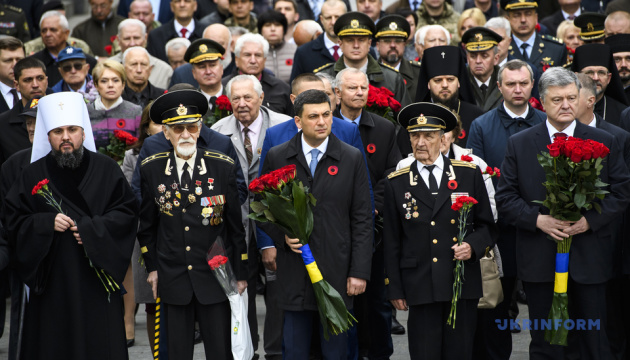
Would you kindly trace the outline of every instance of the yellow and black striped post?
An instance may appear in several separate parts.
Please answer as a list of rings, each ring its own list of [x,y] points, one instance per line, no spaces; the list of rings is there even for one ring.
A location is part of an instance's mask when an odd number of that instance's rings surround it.
[[[153,354],[154,358],[154,360],[158,360],[159,358],[159,344],[160,324],[161,302],[161,300],[159,296],[156,300],[155,317],[155,329],[154,350]]]

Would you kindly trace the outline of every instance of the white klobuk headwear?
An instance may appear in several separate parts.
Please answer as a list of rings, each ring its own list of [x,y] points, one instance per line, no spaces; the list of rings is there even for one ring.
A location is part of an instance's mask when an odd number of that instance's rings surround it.
[[[96,152],[93,134],[87,107],[84,98],[80,93],[70,92],[61,92],[42,97],[38,103],[38,108],[31,160],[32,163],[47,155],[52,149],[48,139],[48,133],[53,129],[64,126],[78,126],[83,128],[85,136],[83,146],[89,151]]]

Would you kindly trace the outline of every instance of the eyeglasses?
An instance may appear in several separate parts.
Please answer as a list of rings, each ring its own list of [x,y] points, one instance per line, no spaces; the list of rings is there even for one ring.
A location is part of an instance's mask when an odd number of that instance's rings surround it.
[[[586,76],[593,77],[596,73],[599,78],[607,77],[606,76],[608,75],[608,71],[606,70],[597,70],[599,71],[587,70],[589,71],[584,71],[583,74],[588,75]]]
[[[172,131],[176,134],[181,134],[185,130],[186,130],[191,134],[197,133],[198,132],[200,128],[199,123],[194,123],[192,124],[188,124],[184,125],[182,124],[169,126]]]
[[[86,63],[74,63],[72,64],[68,64],[61,66],[62,71],[66,72],[70,72],[72,69],[73,68],[77,71],[78,71],[82,70],[85,64]]]

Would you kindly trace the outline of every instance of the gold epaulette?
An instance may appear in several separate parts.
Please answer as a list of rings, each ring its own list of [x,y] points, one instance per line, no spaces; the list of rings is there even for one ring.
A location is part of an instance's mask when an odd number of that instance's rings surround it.
[[[420,67],[421,65],[421,63],[417,61],[413,60],[409,60],[409,63],[413,66]]]
[[[391,66],[387,64],[381,62],[380,64],[379,62],[380,65],[390,69],[396,72],[400,72],[398,70]]]
[[[9,4],[5,5],[5,7],[19,13],[21,13],[24,11],[20,8],[12,5],[7,5]]]
[[[471,162],[464,161],[458,160],[451,160],[451,164],[454,166],[466,167],[473,168],[473,169],[477,167],[477,165]]]
[[[163,153],[158,153],[153,155],[146,158],[141,162],[141,166],[143,166],[148,163],[152,161],[157,159],[164,158],[168,157],[170,154],[170,152],[161,152]]]
[[[560,39],[550,35],[541,35],[541,38],[544,40],[555,42],[559,44],[563,44],[564,43],[563,40]]]
[[[332,62],[334,63],[329,63],[318,68],[314,70],[313,69],[313,73],[316,73],[329,67],[334,65],[336,63]]]
[[[227,162],[233,165],[235,162],[232,158],[222,153],[217,152],[208,150],[207,149],[204,153],[204,157],[207,157],[222,160]]]
[[[407,166],[407,167],[402,168],[391,173],[386,177],[389,179],[391,179],[400,175],[404,174],[409,173],[411,166]]]

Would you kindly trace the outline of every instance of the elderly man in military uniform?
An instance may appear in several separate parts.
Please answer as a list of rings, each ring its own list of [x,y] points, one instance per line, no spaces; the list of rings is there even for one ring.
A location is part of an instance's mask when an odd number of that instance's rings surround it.
[[[614,60],[611,48],[604,44],[594,43],[580,46],[576,49],[571,67],[571,71],[588,75],[595,82],[597,87],[596,94],[596,102],[594,111],[607,122],[617,126],[621,125],[621,113],[626,109],[628,101],[624,92],[622,83],[616,66]]]
[[[594,13],[590,12],[586,12],[575,18],[574,23],[575,26],[580,28],[579,37],[585,44],[596,43],[605,44],[605,24],[606,16],[603,14]]]
[[[486,112],[499,106],[503,99],[502,95],[498,87],[497,79],[499,68],[498,64],[499,60],[498,47],[498,43],[502,40],[502,36],[489,29],[482,27],[475,27],[466,31],[462,37],[462,42],[466,44],[465,46],[468,63],[469,77],[473,89],[473,93],[476,105]]]
[[[536,32],[536,25],[538,21],[538,16],[537,11],[538,5],[536,1],[511,0],[502,0],[501,4],[503,8],[507,13],[507,18],[510,22],[512,33],[512,42],[508,50],[508,60],[519,59],[528,62],[543,72],[543,67],[550,66],[560,66],[566,64],[567,54],[567,50],[562,41],[554,37],[546,35],[541,35]]]
[[[231,359],[230,322],[230,306],[225,293],[206,262],[206,254],[218,239],[223,239],[225,251],[236,276],[239,293],[247,287],[247,253],[234,167],[238,165],[228,156],[220,152],[198,148],[197,143],[202,116],[207,110],[208,103],[202,94],[193,90],[178,90],[162,95],[153,104],[150,110],[151,121],[164,125],[164,134],[175,150],[150,156],[141,163],[142,192],[141,221],[138,237],[149,276],[147,281],[152,285],[154,297],[160,296],[165,307],[167,315],[168,354],[171,359],[193,359],[194,321],[198,321],[206,352],[206,359]]]
[[[407,41],[410,35],[411,29],[408,21],[403,17],[399,15],[387,15],[378,22],[375,37],[377,41],[376,47],[379,54],[379,63],[384,64],[399,71],[403,78],[411,100],[415,98],[416,88],[416,82],[419,77],[420,69],[420,63],[413,60],[408,60],[403,58]]]
[[[383,239],[385,246],[386,272],[388,276],[388,298],[398,310],[409,311],[408,325],[409,351],[411,360],[428,359],[472,359],[472,348],[476,324],[478,299],[483,295],[479,260],[494,244],[497,233],[487,191],[479,168],[473,163],[449,159],[439,152],[445,133],[453,130],[457,123],[457,116],[443,105],[429,103],[415,103],[401,110],[398,119],[401,125],[409,131],[415,159],[412,164],[389,175],[385,185],[385,201]],[[467,233],[461,245],[457,244],[458,226],[458,213],[450,207],[458,196],[471,196],[479,202],[472,207],[466,227]],[[454,268],[456,263],[454,259],[463,261],[465,279],[453,326],[447,324],[453,296]]]
[[[335,22],[334,27],[335,34],[339,37],[340,45],[343,55],[334,63],[330,63],[314,70],[315,73],[322,71],[327,73],[334,77],[340,71],[347,67],[353,67],[361,70],[367,74],[371,85],[377,87],[385,87],[394,93],[394,97],[403,107],[410,103],[411,101],[405,86],[404,80],[397,70],[387,65],[379,64],[369,53],[372,37],[376,31],[374,23],[369,16],[358,12],[350,12],[343,15]]]

